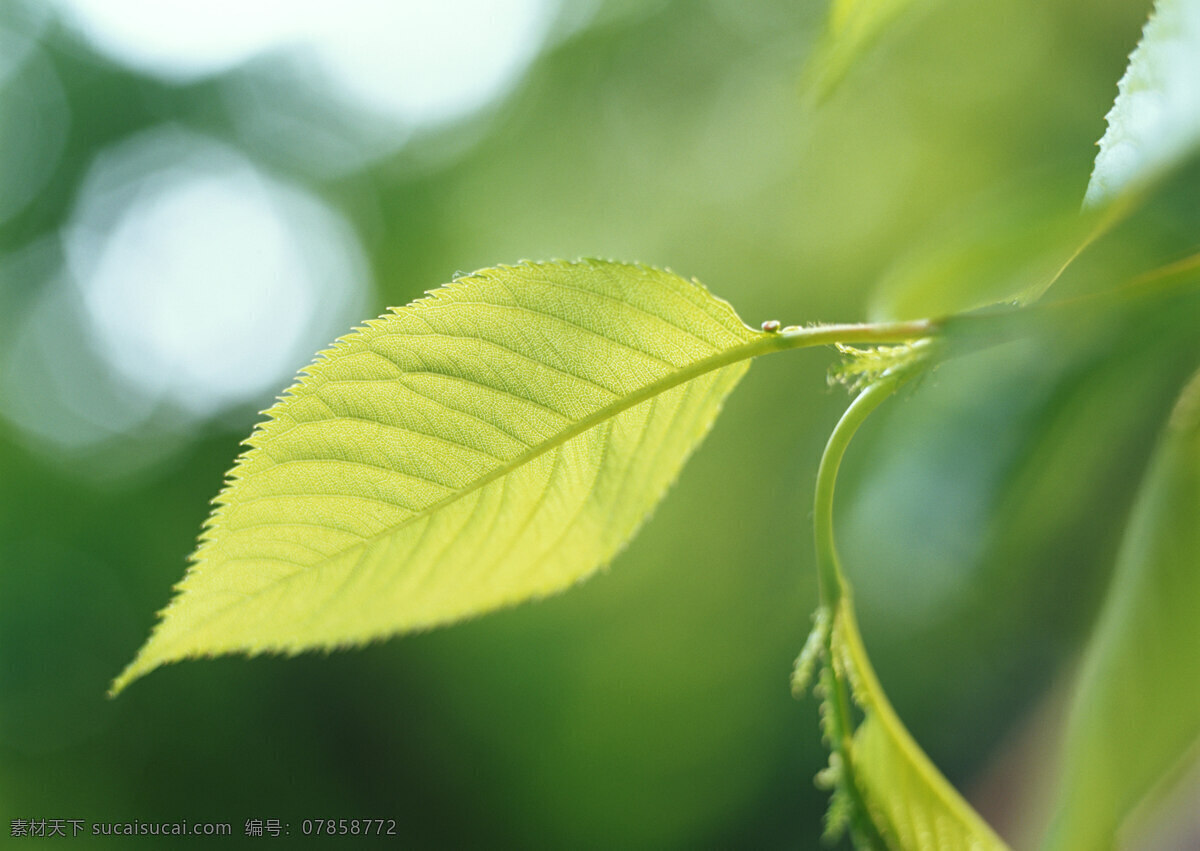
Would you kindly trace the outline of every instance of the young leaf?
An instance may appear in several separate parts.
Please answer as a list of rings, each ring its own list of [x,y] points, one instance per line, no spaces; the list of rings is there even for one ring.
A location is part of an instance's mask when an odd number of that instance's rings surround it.
[[[849,681],[852,698],[864,714],[847,748],[851,769],[849,773],[874,827],[889,848],[907,851],[983,851],[1007,848],[1003,842],[944,778],[912,738],[895,713],[873,671],[858,632],[850,594],[843,595],[833,624],[830,649],[837,678]]]
[[[793,680],[794,691],[805,684],[804,668],[811,665],[812,645],[824,643],[821,674],[822,726],[832,752],[830,767],[819,779],[835,788],[827,824],[829,832],[847,825],[859,847],[912,851],[985,851],[1007,847],[946,781],[908,733],[893,710],[868,660],[855,620],[851,590],[841,568],[833,530],[833,496],[839,468],[849,442],[864,420],[901,385],[923,374],[928,367],[929,348],[917,342],[910,353],[885,370],[856,397],[835,428],[829,440],[818,471],[813,517],[822,605]],[[862,712],[862,721],[854,728],[850,704],[851,698]],[[834,611],[831,626],[827,608]]]
[[[1049,847],[1065,849],[1110,847],[1125,820],[1152,789],[1174,772],[1188,749],[1200,740],[1200,546],[1200,374],[1191,383],[1176,408],[1136,503],[1108,596],[1084,662],[1069,719],[1061,790]]]
[[[1099,205],[1145,185],[1200,146],[1200,66],[1200,0],[1157,0],[1151,17],[1144,28],[1142,40],[1132,54],[1125,74],[1119,83],[1119,93],[1107,117],[1108,127],[1099,144],[1100,148],[1086,194],[1086,205]]]
[[[219,497],[190,568],[145,647],[113,684],[113,693],[161,664],[197,656],[342,647],[449,622],[562,590],[610,561],[655,506],[747,367],[748,350],[769,336],[746,327],[727,304],[673,273],[640,266],[590,261],[522,264],[474,273],[359,328],[321,355],[258,426]]]

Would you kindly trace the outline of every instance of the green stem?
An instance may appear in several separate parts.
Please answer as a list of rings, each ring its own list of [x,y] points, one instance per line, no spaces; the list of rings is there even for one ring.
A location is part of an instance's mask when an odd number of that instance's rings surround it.
[[[871,817],[861,788],[856,777],[856,768],[850,746],[853,738],[854,728],[851,716],[851,699],[844,675],[838,674],[833,645],[833,629],[826,637],[826,656],[828,667],[822,674],[828,712],[833,713],[830,720],[831,748],[839,757],[840,782],[843,792],[850,798],[852,813],[849,827],[856,835],[856,846],[881,851],[886,851],[887,845]]]
[[[756,341],[757,354],[773,351],[837,343],[900,343],[934,335],[940,330],[939,323],[932,320],[917,320],[908,322],[835,324],[806,327],[790,326],[769,337]]]
[[[842,574],[834,536],[833,517],[833,498],[839,468],[849,443],[865,419],[903,383],[919,371],[918,361],[887,373],[870,385],[854,399],[833,430],[823,454],[818,472],[814,505],[814,532],[821,606],[828,611],[831,627],[825,638],[825,654],[826,664],[825,689],[831,729],[831,748],[839,756],[843,792],[850,797],[853,812],[851,829],[856,833],[856,845],[874,849],[885,849],[886,844],[869,814],[857,778],[850,746],[854,728],[851,712],[851,698],[844,673],[839,672],[838,658],[833,644],[838,620],[845,609],[850,610],[850,590]]]
[[[853,400],[832,432],[821,460],[817,478],[814,506],[814,528],[820,597],[822,605],[835,613],[846,588],[836,549],[833,522],[833,499],[836,480],[842,459],[853,436],[862,423],[909,375],[907,371],[885,376],[869,386]]]

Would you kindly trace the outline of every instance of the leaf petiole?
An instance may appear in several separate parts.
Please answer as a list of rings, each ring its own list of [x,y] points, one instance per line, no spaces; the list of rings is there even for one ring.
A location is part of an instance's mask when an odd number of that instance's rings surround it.
[[[834,613],[847,587],[840,566],[833,529],[833,500],[836,481],[842,459],[852,438],[865,419],[904,382],[915,375],[927,362],[927,358],[921,358],[883,375],[860,393],[849,406],[834,429],[828,441],[819,466],[814,503],[814,533],[821,605]]]

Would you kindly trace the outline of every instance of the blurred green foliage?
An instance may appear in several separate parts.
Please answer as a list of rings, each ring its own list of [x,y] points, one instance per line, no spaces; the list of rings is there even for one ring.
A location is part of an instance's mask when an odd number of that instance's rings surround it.
[[[219,140],[339,211],[358,236],[374,283],[368,313],[408,301],[459,271],[527,258],[604,256],[670,266],[732,301],[747,321],[860,320],[886,301],[876,283],[899,278],[996,219],[994,198],[1031,197],[1049,215],[1079,203],[1114,90],[1147,12],[1147,2],[1062,0],[932,4],[916,24],[886,34],[817,112],[803,109],[798,79],[826,13],[823,2],[598,3],[590,23],[551,43],[511,94],[479,115],[416,135],[396,151],[347,171],[328,167],[304,123],[336,124],[294,62],[268,55],[196,84],[167,84],[108,64],[52,18],[36,31],[37,55],[0,87],[0,138],[34,120],[43,145],[0,144],[0,213],[0,580],[0,809],[6,818],[227,821],[282,818],[297,838],[301,818],[395,818],[409,847],[814,847],[826,798],[810,780],[824,759],[811,704],[791,701],[786,680],[816,598],[808,515],[819,450],[846,397],[823,387],[829,358],[814,352],[757,363],[655,518],[608,572],[566,596],[347,655],[218,660],[165,669],[110,703],[104,689],[140,644],[177,579],[224,473],[271,394],[195,421],[162,410],[90,444],[55,444],[12,417],[11,398],[60,391],[23,373],[33,343],[72,346],[72,380],[87,388],[105,368],[90,342],[21,333],[65,267],[61,238],[89,169],[107,148],[169,124]],[[1165,319],[1160,311],[1124,334],[1064,336],[982,352],[941,369],[863,431],[842,484],[844,558],[859,594],[864,638],[899,713],[938,764],[1005,834],[1018,790],[989,778],[997,755],[1074,652],[1095,611],[1153,438],[1194,357],[1194,304]],[[1195,248],[1199,176],[1193,167],[1072,268],[1063,293],[1102,290]],[[265,144],[239,131],[229,92],[260,83],[296,107],[294,137]],[[7,2],[0,19],[19,30],[29,9]],[[999,225],[1023,252],[1021,212]]]

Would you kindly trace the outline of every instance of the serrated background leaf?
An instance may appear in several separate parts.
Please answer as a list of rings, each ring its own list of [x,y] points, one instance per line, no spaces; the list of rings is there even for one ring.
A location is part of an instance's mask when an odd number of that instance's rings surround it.
[[[1119,93],[1107,117],[1108,126],[1102,140],[1086,195],[1087,205],[1095,205],[1114,199],[1124,191],[1144,185],[1200,145],[1200,28],[1200,0],[1158,0],[1139,44],[1130,57],[1129,65],[1119,84]]]
[[[848,594],[840,605],[832,633],[832,650],[864,715],[852,738],[851,751],[854,778],[874,826],[895,851],[980,851],[1007,847],[941,774],[915,742],[893,710],[871,666],[859,634]]]
[[[165,662],[202,655],[339,647],[448,622],[561,590],[610,561],[656,504],[746,368],[728,354],[763,335],[744,326],[730,307],[693,282],[647,267],[591,261],[524,264],[476,272],[349,334],[317,360],[268,414],[233,471],[178,594],[137,659],[114,684],[114,691]]]
[[[1101,848],[1113,845],[1120,826],[1151,789],[1181,767],[1181,761],[1200,738],[1200,570],[1200,379],[1194,379],[1182,398],[1139,495],[1107,599],[1086,657],[1070,715],[1058,812],[1049,847],[1063,849]]]

